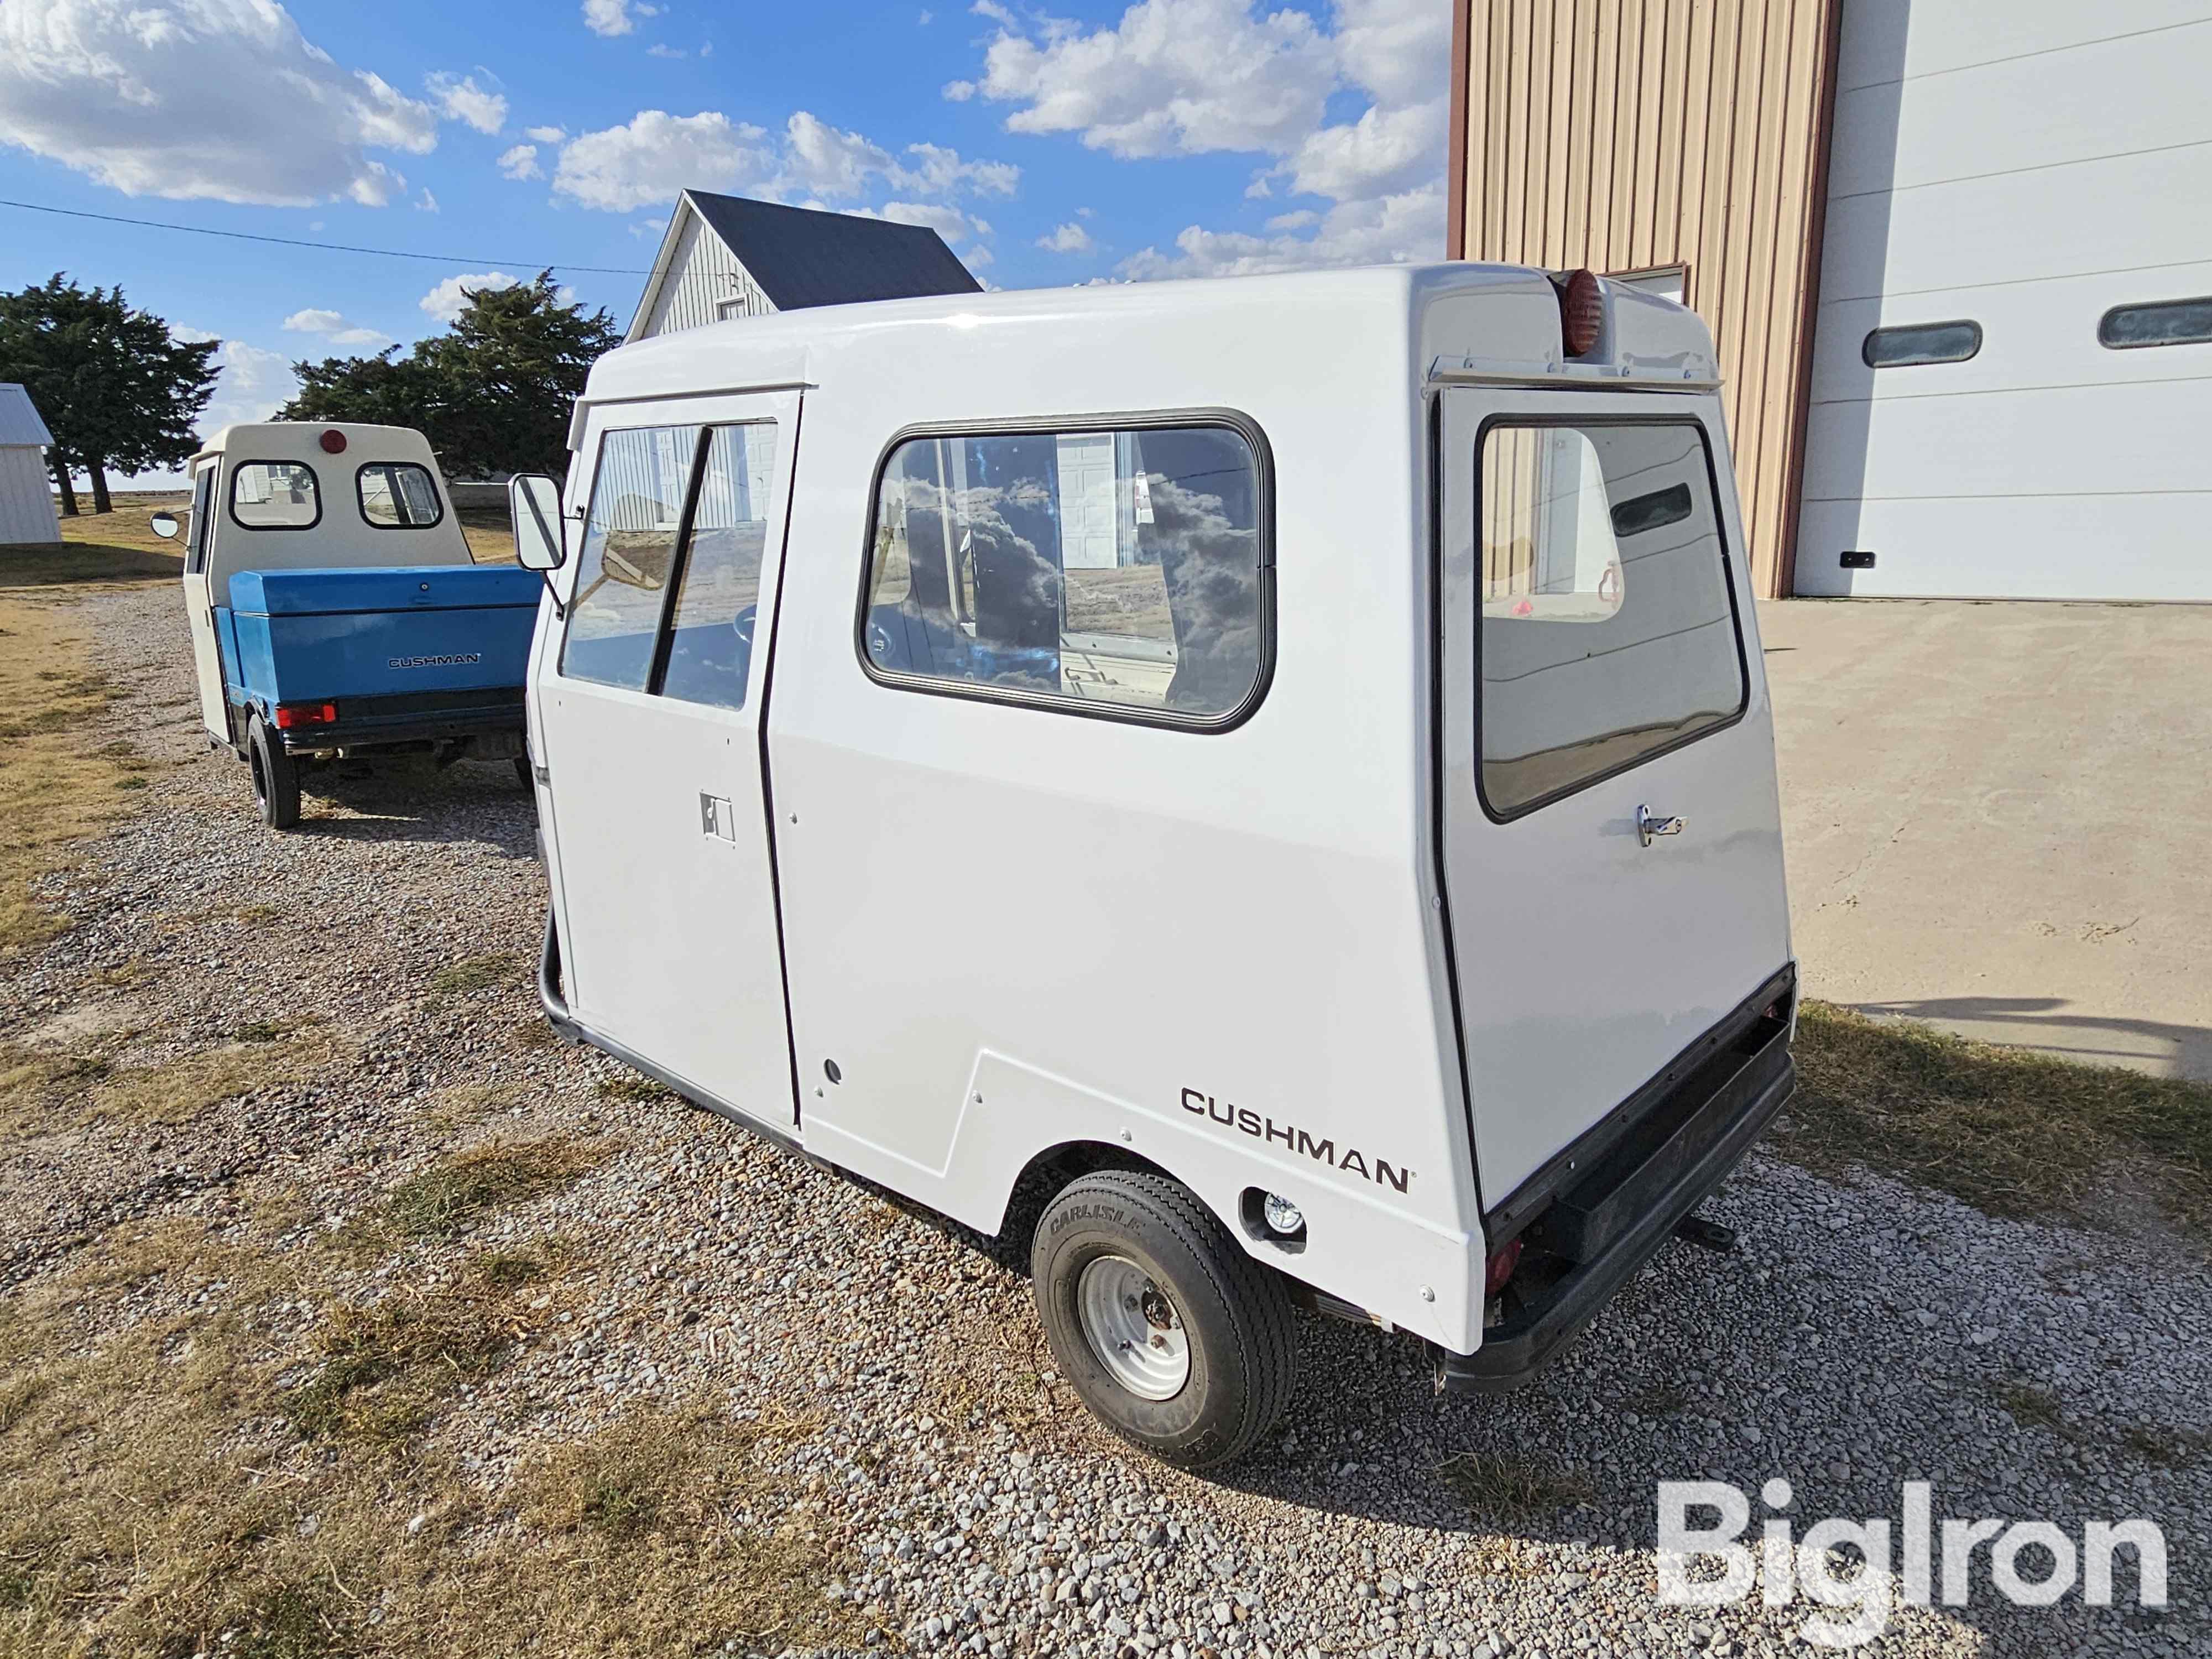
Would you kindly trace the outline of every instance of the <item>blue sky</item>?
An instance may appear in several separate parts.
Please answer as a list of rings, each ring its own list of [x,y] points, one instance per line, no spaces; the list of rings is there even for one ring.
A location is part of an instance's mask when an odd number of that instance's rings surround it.
[[[830,3],[782,7],[608,0],[277,5],[273,0],[0,0],[0,197],[17,202],[435,256],[406,260],[221,240],[0,207],[0,286],[14,288],[62,270],[84,283],[114,284],[180,328],[222,339],[223,374],[207,424],[262,416],[292,390],[289,362],[412,342],[449,317],[459,283],[527,276],[549,264],[577,295],[628,322],[674,193],[684,185],[933,224],[985,282],[1012,288],[1442,257],[1448,0],[1305,0],[1303,7],[1218,0],[1146,0],[1141,5]]]

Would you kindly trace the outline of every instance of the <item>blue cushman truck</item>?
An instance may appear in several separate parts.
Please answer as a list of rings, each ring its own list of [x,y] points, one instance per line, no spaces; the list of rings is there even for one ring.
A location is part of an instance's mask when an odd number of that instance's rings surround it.
[[[157,514],[153,527],[166,537],[185,532],[184,586],[193,641],[202,715],[210,742],[247,762],[263,822],[281,830],[298,823],[302,777],[347,757],[430,755],[441,766],[459,759],[510,760],[528,788],[523,685],[542,580],[516,566],[475,565],[426,439],[410,428],[346,423],[278,422],[227,427],[191,461],[192,502],[187,524]]]

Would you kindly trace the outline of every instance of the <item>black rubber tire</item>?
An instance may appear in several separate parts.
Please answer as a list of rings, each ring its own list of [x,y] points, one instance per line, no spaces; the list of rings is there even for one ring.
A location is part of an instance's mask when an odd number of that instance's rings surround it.
[[[534,794],[535,782],[532,762],[526,757],[514,757],[512,763],[518,781],[526,792]]]
[[[1295,1368],[1295,1340],[1291,1304],[1280,1276],[1249,1256],[1190,1190],[1162,1175],[1107,1170],[1077,1179],[1053,1198],[1038,1220],[1031,1253],[1033,1286],[1042,1322],[1059,1367],[1091,1411],[1119,1435],[1168,1462],[1193,1470],[1219,1467],[1243,1455],[1277,1423],[1291,1396]],[[1090,1261],[1116,1254],[1137,1263],[1174,1305],[1189,1344],[1189,1377],[1178,1393],[1165,1401],[1147,1401],[1121,1385],[1101,1364],[1081,1326],[1076,1304],[1079,1278]]]
[[[255,797],[262,821],[270,828],[281,830],[295,827],[300,818],[299,765],[257,715],[251,724],[247,742],[248,759]]]

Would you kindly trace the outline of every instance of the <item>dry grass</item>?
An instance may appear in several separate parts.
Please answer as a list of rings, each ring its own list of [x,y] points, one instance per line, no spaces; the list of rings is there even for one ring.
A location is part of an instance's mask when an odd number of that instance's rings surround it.
[[[516,562],[511,517],[504,506],[493,507],[464,507],[457,514],[472,559],[478,564]]]
[[[451,963],[432,974],[428,988],[436,994],[449,996],[464,995],[516,981],[526,959],[519,952],[507,951],[472,956]]]
[[[2113,1188],[2135,1189],[2201,1239],[2212,1237],[2212,1085],[2071,1062],[1958,1038],[1913,1023],[1875,1019],[1815,1002],[1803,1006],[1796,1051],[1802,1089],[1771,1139],[1778,1152],[1826,1173],[1844,1173],[1856,1161],[1953,1194],[1990,1213],[2059,1217],[2080,1222],[2112,1219]]]
[[[308,1437],[334,1436],[383,1444],[405,1440],[427,1426],[436,1407],[464,1384],[479,1382],[494,1371],[516,1344],[551,1321],[554,1297],[528,1289],[546,1275],[544,1265],[529,1255],[512,1254],[481,1261],[454,1284],[396,1290],[369,1308],[342,1307],[325,1322],[315,1338],[322,1362],[312,1378],[285,1394],[281,1409],[296,1430]]]
[[[37,879],[68,861],[70,842],[112,826],[129,808],[118,799],[118,785],[143,784],[144,763],[128,744],[89,744],[112,700],[110,687],[88,666],[89,635],[70,606],[87,592],[179,578],[179,559],[136,545],[136,538],[162,547],[143,527],[144,512],[123,509],[100,521],[119,535],[117,543],[67,540],[55,546],[0,548],[0,958],[42,945],[64,927],[66,920],[31,896]]]
[[[640,1074],[626,1074],[599,1080],[596,1092],[605,1099],[646,1103],[674,1099],[674,1092],[658,1082]]]
[[[489,1145],[462,1152],[399,1184],[388,1196],[376,1221],[380,1231],[392,1238],[409,1241],[458,1237],[492,1209],[531,1200],[566,1188],[605,1160],[613,1148],[608,1140],[579,1141],[552,1136],[531,1141]]]
[[[734,1641],[746,1651],[858,1638],[850,1615],[823,1601],[820,1588],[837,1566],[831,1544],[780,1467],[787,1442],[812,1424],[740,1424],[705,1407],[647,1408],[491,1486],[436,1448],[441,1416],[483,1407],[468,1398],[559,1310],[562,1268],[546,1253],[474,1256],[445,1282],[397,1283],[374,1305],[356,1307],[307,1272],[314,1263],[219,1239],[194,1221],[121,1229],[69,1277],[29,1286],[0,1308],[0,1656],[248,1655],[257,1659],[506,1655],[557,1650],[691,1655]],[[261,1310],[305,1295],[333,1310],[299,1340],[273,1334]],[[91,1305],[145,1307],[157,1293],[167,1312],[97,1335],[83,1323]]]
[[[1466,1504],[1473,1514],[1489,1519],[1519,1524],[1545,1519],[1595,1500],[1595,1486],[1583,1475],[1553,1470],[1530,1461],[1468,1450],[1447,1460],[1436,1470],[1448,1489]]]
[[[109,1032],[76,1052],[60,1054],[0,1044],[0,1134],[42,1133],[95,1121],[181,1125],[227,1100],[298,1082],[332,1059],[337,1048],[328,1034],[314,1027],[244,1026],[222,1045],[153,1063],[131,1063],[122,1058],[134,1034],[128,1030]]]

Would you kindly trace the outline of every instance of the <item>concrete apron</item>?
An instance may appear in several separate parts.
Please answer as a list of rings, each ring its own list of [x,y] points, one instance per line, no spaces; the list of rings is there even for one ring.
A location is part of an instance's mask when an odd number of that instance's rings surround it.
[[[1960,1034],[2089,1061],[2212,1080],[2212,606],[1951,601],[1795,600],[1762,605],[1759,620],[1774,702],[1796,942],[1809,994],[1876,1015],[1908,1016]]]

